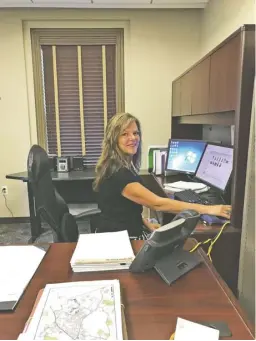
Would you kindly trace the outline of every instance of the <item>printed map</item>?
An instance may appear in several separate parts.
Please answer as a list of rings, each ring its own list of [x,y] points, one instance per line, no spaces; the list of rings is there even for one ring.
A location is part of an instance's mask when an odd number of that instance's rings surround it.
[[[100,286],[92,286],[86,287],[82,286],[57,288],[50,289],[41,316],[36,332],[35,339],[48,340],[100,340],[117,339],[116,322],[115,303],[114,288],[112,284]]]

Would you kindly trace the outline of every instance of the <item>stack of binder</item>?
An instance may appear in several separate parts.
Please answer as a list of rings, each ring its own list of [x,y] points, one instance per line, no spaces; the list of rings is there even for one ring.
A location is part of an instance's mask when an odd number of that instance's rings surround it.
[[[130,265],[135,257],[129,238],[127,231],[119,231],[121,232],[116,232],[89,234],[80,234],[77,245],[71,259],[70,263],[73,271],[78,272],[107,271],[112,270],[129,269]]]
[[[148,165],[147,163],[148,172],[150,173],[152,172],[158,175],[164,174],[167,154],[167,145],[150,145],[148,149],[148,160],[147,158]]]

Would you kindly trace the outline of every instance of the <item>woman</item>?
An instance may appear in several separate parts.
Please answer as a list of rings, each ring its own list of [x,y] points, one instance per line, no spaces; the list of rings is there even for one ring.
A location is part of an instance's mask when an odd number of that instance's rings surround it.
[[[175,200],[160,197],[156,195],[143,186],[142,180],[138,174],[141,158],[141,128],[140,123],[137,118],[127,113],[122,113],[114,116],[108,123],[103,142],[102,153],[96,167],[96,178],[94,184],[94,189],[98,194],[98,201],[101,212],[100,225],[99,223],[98,232],[110,232],[114,231],[127,230],[130,236],[139,237],[142,233],[142,228],[143,224],[151,230],[157,228],[156,224],[152,224],[142,217],[142,205],[157,211],[176,213],[188,209],[192,209],[197,211],[201,214],[207,214],[220,216],[230,219],[231,206],[221,205],[209,206],[198,204],[192,204]]]

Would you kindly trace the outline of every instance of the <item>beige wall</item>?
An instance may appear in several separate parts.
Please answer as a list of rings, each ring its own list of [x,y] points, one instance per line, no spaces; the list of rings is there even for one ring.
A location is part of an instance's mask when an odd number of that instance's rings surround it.
[[[200,26],[201,10],[180,11],[176,10],[153,11],[137,10],[100,10],[96,11],[86,10],[21,10],[5,11],[1,10],[0,16],[0,123],[2,130],[0,137],[0,153],[1,157],[0,178],[0,186],[8,184],[8,203],[15,216],[28,216],[28,208],[25,184],[18,181],[4,179],[6,174],[25,170],[27,154],[31,143],[36,142],[36,130],[33,83],[29,31],[29,27],[97,27],[125,27],[125,82],[126,110],[136,115],[141,120],[143,128],[143,149],[144,153],[143,166],[145,167],[145,152],[149,144],[162,144],[167,142],[170,132],[171,84],[172,80],[199,58]],[[0,195],[0,217],[6,217],[10,215],[4,205],[4,199]]]
[[[210,0],[207,6],[204,11],[202,19],[201,36],[201,56],[203,56],[217,45],[243,24],[255,24],[255,0]]]

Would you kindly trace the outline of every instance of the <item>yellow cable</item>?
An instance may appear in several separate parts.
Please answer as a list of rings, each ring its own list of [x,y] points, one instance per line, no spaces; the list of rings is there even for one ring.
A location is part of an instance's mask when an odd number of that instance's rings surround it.
[[[228,222],[225,222],[221,228],[221,229],[217,235],[212,241],[208,249],[207,255],[212,262],[211,254],[213,246],[219,238],[223,231],[225,227],[229,224],[230,224],[230,221],[226,221]]]
[[[199,242],[190,250],[190,252],[194,252],[200,245],[202,245],[206,244],[212,240],[210,237],[209,239],[205,241]]]
[[[197,243],[190,251],[190,252],[194,252],[200,245],[204,245],[210,242],[210,244],[208,248],[207,255],[212,263],[211,253],[213,246],[219,238],[223,231],[225,227],[229,224],[230,224],[230,221],[226,221],[228,222],[225,222],[218,233],[214,238],[210,238],[204,241],[200,242]]]

